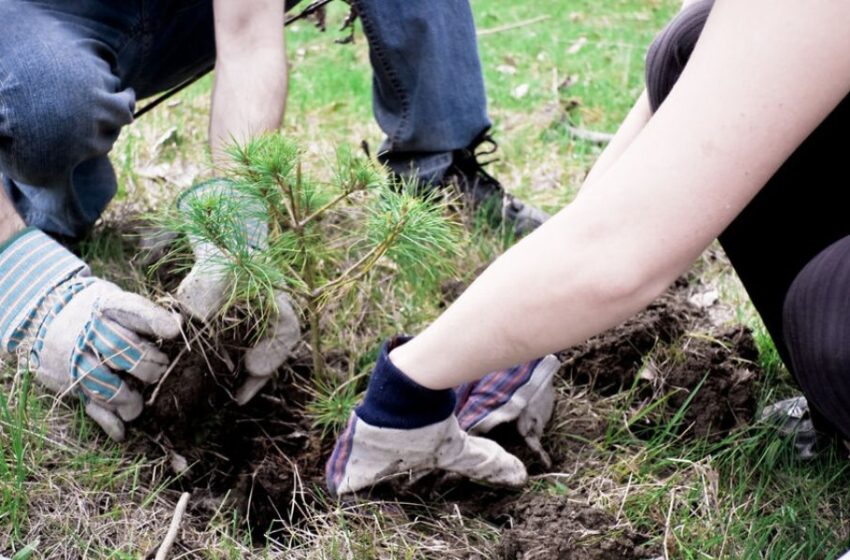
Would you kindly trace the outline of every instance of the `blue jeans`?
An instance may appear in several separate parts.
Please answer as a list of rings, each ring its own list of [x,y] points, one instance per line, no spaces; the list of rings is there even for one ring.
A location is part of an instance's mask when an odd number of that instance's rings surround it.
[[[6,193],[26,222],[46,231],[74,238],[85,235],[117,191],[116,176],[107,157],[122,127],[131,123],[136,99],[151,96],[183,81],[214,61],[215,51],[211,0],[75,0],[0,0],[0,172]],[[426,0],[356,0],[367,36],[374,73],[373,110],[386,138],[382,148],[393,162],[415,167],[424,180],[437,180],[451,162],[451,152],[465,147],[490,126],[469,0],[443,0],[438,11]]]

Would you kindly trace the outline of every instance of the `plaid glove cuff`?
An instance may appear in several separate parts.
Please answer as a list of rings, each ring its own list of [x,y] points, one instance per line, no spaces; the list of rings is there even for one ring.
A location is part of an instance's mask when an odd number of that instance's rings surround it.
[[[61,283],[87,268],[85,263],[47,235],[35,228],[27,228],[0,245],[0,344],[5,352],[14,353],[29,334],[38,327],[37,322],[39,310],[48,294]]]
[[[357,407],[356,412],[359,418],[372,426],[383,428],[406,429],[415,429],[440,422],[452,415],[455,405],[455,395],[453,389],[433,390],[420,385],[408,377],[391,363],[388,354],[392,349],[409,341],[411,337],[396,337],[383,345],[374,370],[372,374],[364,401]]]

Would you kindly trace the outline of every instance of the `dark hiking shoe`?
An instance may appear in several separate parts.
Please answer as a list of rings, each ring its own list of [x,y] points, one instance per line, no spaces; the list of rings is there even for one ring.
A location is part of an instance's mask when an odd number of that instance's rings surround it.
[[[451,155],[452,161],[440,180],[424,187],[428,192],[435,189],[456,191],[464,202],[471,208],[482,213],[491,226],[511,225],[517,237],[528,234],[549,218],[547,213],[529,204],[523,202],[507,192],[498,180],[484,170],[485,166],[493,161],[480,161],[480,157],[489,155],[495,152],[497,145],[489,135],[481,135],[468,148],[454,151]],[[388,154],[378,154],[378,161],[387,165],[397,174],[398,162],[391,162]],[[484,151],[478,148],[488,143],[490,148]]]
[[[479,157],[493,154],[497,148],[496,142],[488,135],[483,135],[468,148],[456,151],[453,155],[453,161],[440,184],[441,187],[454,186],[466,202],[476,209],[481,209],[491,224],[511,224],[517,236],[528,234],[549,218],[548,214],[533,206],[525,203],[505,191],[500,182],[483,169],[490,161],[480,161]],[[478,150],[483,144],[490,144],[490,149],[483,151]]]

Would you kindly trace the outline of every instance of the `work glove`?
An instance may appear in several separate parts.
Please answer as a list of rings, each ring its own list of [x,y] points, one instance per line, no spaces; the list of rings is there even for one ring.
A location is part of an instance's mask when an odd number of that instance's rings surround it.
[[[794,446],[799,458],[806,460],[816,457],[824,437],[815,427],[811,418],[807,401],[803,395],[784,400],[765,406],[760,415],[761,420],[765,421],[774,426],[782,436],[793,438]]]
[[[236,392],[235,399],[239,405],[246,404],[256,395],[291,354],[293,348],[300,338],[299,322],[291,300],[285,292],[280,291],[275,294],[277,316],[268,329],[263,339],[245,353],[244,362],[248,377]],[[213,244],[190,236],[189,240],[194,254],[195,264],[177,289],[176,298],[187,314],[203,322],[207,322],[223,308],[233,281],[227,271],[226,256]],[[238,191],[230,182],[223,180],[212,180],[193,187],[182,195],[177,202],[179,211],[189,211],[189,205],[194,203],[213,204],[221,202],[223,197],[229,197],[228,206],[241,211],[235,222],[236,231],[228,234],[243,236],[243,240],[254,250],[266,248],[268,233],[268,220],[262,203]],[[233,204],[234,198],[239,204]]]
[[[142,395],[130,386],[121,374],[126,373],[145,383],[157,382],[168,366],[168,358],[149,340],[175,338],[180,330],[179,316],[169,312],[141,296],[125,292],[112,283],[91,276],[88,267],[70,252],[39,230],[30,228],[19,233],[0,247],[0,342],[5,351],[17,355],[19,366],[28,368],[39,382],[61,395],[79,394],[85,404],[85,411],[113,440],[120,441],[125,437],[124,422],[137,418],[143,409]]]
[[[457,401],[455,412],[461,429],[473,435],[484,435],[497,426],[506,423],[516,421],[517,430],[531,450],[538,455],[544,467],[549,468],[552,461],[542,446],[540,439],[553,411],[555,398],[553,383],[554,376],[560,367],[560,362],[553,354],[509,369],[492,373],[475,382],[465,384],[455,389]]]
[[[454,413],[456,398],[453,390],[432,390],[415,383],[390,362],[388,355],[391,350],[409,339],[394,339],[383,346],[369,383],[365,398],[352,414],[346,429],[337,442],[326,468],[327,485],[332,494],[339,495],[356,492],[387,479],[405,474],[412,475],[435,469],[450,471],[483,483],[513,487],[523,486],[527,479],[527,473],[521,461],[490,440],[470,435],[462,430]]]

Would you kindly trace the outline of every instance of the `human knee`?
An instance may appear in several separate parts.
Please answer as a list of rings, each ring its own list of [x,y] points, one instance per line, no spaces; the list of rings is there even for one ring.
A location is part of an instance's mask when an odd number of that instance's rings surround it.
[[[67,180],[68,174],[82,161],[108,153],[122,126],[131,122],[134,101],[132,91],[117,92],[117,79],[96,63],[83,63],[78,59],[63,61],[59,59],[42,65],[38,73],[24,73],[0,89],[4,107],[6,125],[0,134],[6,137],[0,148],[3,172],[15,180],[32,185],[47,186]]]
[[[646,85],[652,110],[655,111],[666,97],[681,74],[701,32],[713,4],[715,0],[700,0],[683,8],[654,39],[647,52],[645,74]]]
[[[850,437],[850,296],[850,236],[832,244],[808,263],[795,278],[786,296],[783,309],[783,332],[794,373],[811,404],[837,429]]]

